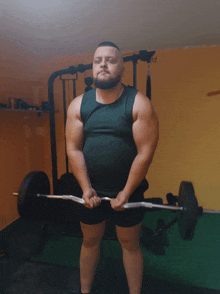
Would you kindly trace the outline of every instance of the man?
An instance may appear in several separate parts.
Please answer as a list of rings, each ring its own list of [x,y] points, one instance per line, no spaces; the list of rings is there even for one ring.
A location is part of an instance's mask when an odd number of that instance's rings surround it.
[[[124,86],[122,80],[124,70],[122,53],[114,43],[108,42],[102,42],[95,51],[93,63],[93,77],[96,88],[74,99],[71,103],[68,110],[66,129],[67,152],[72,171],[83,191],[82,197],[85,201],[85,206],[82,207],[80,222],[83,235],[83,240],[80,257],[80,269],[81,293],[90,293],[96,268],[100,257],[100,243],[104,233],[106,218],[110,218],[116,225],[117,236],[122,248],[124,265],[128,283],[130,294],[141,294],[143,267],[143,258],[139,242],[141,225],[144,215],[142,209],[123,210],[123,204],[132,201],[143,201],[143,186],[147,172],[152,161],[158,140],[158,119],[148,98],[133,88]],[[104,195],[113,199],[109,202],[100,200]]]

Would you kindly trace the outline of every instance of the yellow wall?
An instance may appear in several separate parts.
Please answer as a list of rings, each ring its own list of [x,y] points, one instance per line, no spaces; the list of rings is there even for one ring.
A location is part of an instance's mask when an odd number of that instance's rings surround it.
[[[155,194],[163,195],[170,191],[177,194],[180,181],[185,180],[192,181],[194,185],[197,197],[200,205],[207,208],[220,209],[220,183],[219,179],[220,169],[220,154],[219,150],[220,142],[220,124],[219,120],[220,98],[219,92],[220,78],[220,47],[204,47],[202,48],[195,48],[157,51],[157,63],[152,64],[151,68],[152,76],[152,101],[160,121],[160,140],[153,164],[149,174],[149,180],[152,184],[149,193],[151,196]]]
[[[146,193],[146,197],[161,197],[165,200],[166,193],[171,192],[177,195],[180,182],[184,180],[192,181],[194,185],[199,204],[207,208],[220,209],[220,185],[218,179],[220,168],[219,144],[220,140],[219,108],[220,54],[220,47],[205,47],[201,48],[162,50],[156,51],[157,62],[151,64],[152,86],[152,101],[160,121],[160,139],[154,160],[147,176],[151,187]],[[11,196],[13,192],[18,190],[21,182],[27,173],[34,170],[42,170],[46,172],[51,180],[51,162],[48,113],[38,117],[36,113],[6,112],[0,110],[0,158],[1,162],[0,179],[0,229],[18,217],[16,205],[16,197]],[[92,55],[54,57],[45,59],[23,50],[10,42],[4,42],[2,47],[1,58],[3,69],[1,78],[0,103],[7,103],[10,97],[21,98],[31,105],[40,105],[42,101],[47,101],[47,80],[54,71],[82,63],[86,64],[92,62]],[[65,172],[65,144],[62,107],[62,83],[57,79],[55,83],[55,108],[60,111],[56,116],[56,131],[58,163],[58,178]],[[137,71],[137,88],[145,94],[147,69],[147,64],[143,62],[138,62]],[[132,85],[132,62],[125,64],[126,72],[122,82]],[[84,91],[84,74],[80,74],[77,83],[77,96]],[[67,100],[71,102],[72,96],[67,90]],[[72,87],[71,81],[68,89]]]

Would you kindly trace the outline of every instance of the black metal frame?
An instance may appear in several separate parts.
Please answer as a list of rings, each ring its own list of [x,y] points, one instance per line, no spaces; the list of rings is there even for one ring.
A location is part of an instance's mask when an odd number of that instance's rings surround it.
[[[69,68],[57,71],[51,74],[48,81],[48,101],[50,109],[50,131],[51,145],[52,167],[53,189],[53,193],[56,194],[58,189],[57,162],[56,140],[55,127],[55,120],[54,97],[54,92],[53,88],[54,82],[56,78],[62,75],[69,74],[73,75],[78,73],[78,72],[82,73],[86,71],[92,69],[92,63],[86,65],[80,64],[76,67],[71,65]],[[123,61],[126,62],[133,61],[133,87],[137,88],[136,87],[136,66],[138,60],[145,61],[150,64],[152,58],[155,52],[156,51],[149,51],[143,50],[136,54],[131,55],[123,57]],[[150,100],[151,98],[151,87],[150,74],[148,70],[147,89],[147,95]],[[66,109],[65,111],[66,103],[64,98],[64,121],[66,117]],[[63,94],[65,99],[65,86],[63,81],[64,92]],[[68,162],[67,167],[68,169]],[[74,88],[75,84],[74,82]],[[75,87],[74,91],[75,92]]]

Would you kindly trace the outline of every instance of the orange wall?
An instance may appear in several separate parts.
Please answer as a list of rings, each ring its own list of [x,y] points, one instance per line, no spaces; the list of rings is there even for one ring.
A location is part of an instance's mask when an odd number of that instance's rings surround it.
[[[27,173],[34,170],[42,170],[51,173],[49,134],[49,123],[48,119],[49,115],[46,113],[38,118],[36,113],[26,112],[7,112],[0,109],[0,160],[1,164],[0,175],[0,230],[18,217],[17,208],[17,199],[11,194],[18,191],[21,182]],[[41,79],[42,63],[44,60],[38,56],[32,54],[27,50],[22,49],[12,43],[1,40],[1,65],[2,67],[0,79],[0,103],[9,104],[9,98],[21,98],[29,104],[39,106],[42,100],[47,100],[47,90],[44,83]]]
[[[218,176],[220,169],[219,145],[220,141],[219,106],[220,94],[210,96],[206,93],[219,91],[220,71],[220,47],[205,47],[201,48],[162,50],[156,51],[157,62],[151,64],[152,87],[152,102],[159,117],[160,123],[160,139],[154,160],[147,176],[150,183],[150,188],[146,193],[146,197],[161,197],[165,200],[166,193],[171,192],[177,194],[180,181],[185,180],[193,181],[199,204],[207,208],[220,209],[219,193],[220,187]],[[49,115],[45,113],[41,117],[37,117],[36,113],[6,112],[0,110],[0,157],[1,161],[0,180],[0,214],[2,218],[0,229],[18,217],[16,205],[16,197],[11,196],[14,191],[18,191],[21,181],[29,171],[42,170],[46,172],[51,180],[51,161],[49,131]],[[92,55],[54,57],[45,59],[21,49],[10,42],[4,42],[2,47],[1,58],[3,69],[1,78],[0,103],[7,103],[10,97],[21,98],[31,105],[40,105],[42,101],[47,101],[47,80],[54,71],[67,68],[71,65],[92,63]],[[62,83],[57,79],[55,83],[55,108],[60,111],[56,115],[56,133],[58,164],[58,178],[65,172],[65,144],[62,105]],[[147,63],[139,62],[137,68],[137,88],[145,94],[147,69]],[[125,63],[126,72],[122,82],[132,85],[132,63]],[[80,74],[77,83],[77,95],[84,92],[84,74]],[[67,90],[67,99],[70,103],[73,95]],[[70,81],[67,89],[72,87],[72,83]]]
[[[172,50],[162,50],[157,52],[157,63],[152,64],[152,97],[154,106],[158,114],[160,122],[160,140],[151,170],[149,174],[149,179],[152,183],[150,195],[157,194],[163,194],[170,191],[177,194],[180,181],[184,180],[188,180],[193,182],[198,200],[200,205],[206,208],[215,209],[220,209],[220,183],[219,179],[220,169],[220,154],[219,150],[220,142],[220,125],[219,120],[220,98],[219,92],[220,88],[220,47],[205,47],[201,48],[178,49]],[[208,96],[212,93],[217,95]]]

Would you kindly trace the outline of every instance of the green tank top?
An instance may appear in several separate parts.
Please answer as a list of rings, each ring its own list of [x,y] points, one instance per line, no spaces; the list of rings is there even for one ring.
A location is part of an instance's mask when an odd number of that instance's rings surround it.
[[[121,96],[114,102],[110,104],[103,104],[96,101],[96,89],[86,92],[83,97],[81,107],[81,118],[83,123],[84,143],[83,152],[88,172],[92,186],[98,194],[108,195],[110,197],[116,197],[119,191],[123,190],[126,183],[131,166],[134,159],[137,154],[137,151],[132,132],[133,118],[132,111],[135,97],[138,91],[131,87],[124,86],[124,90]]]

